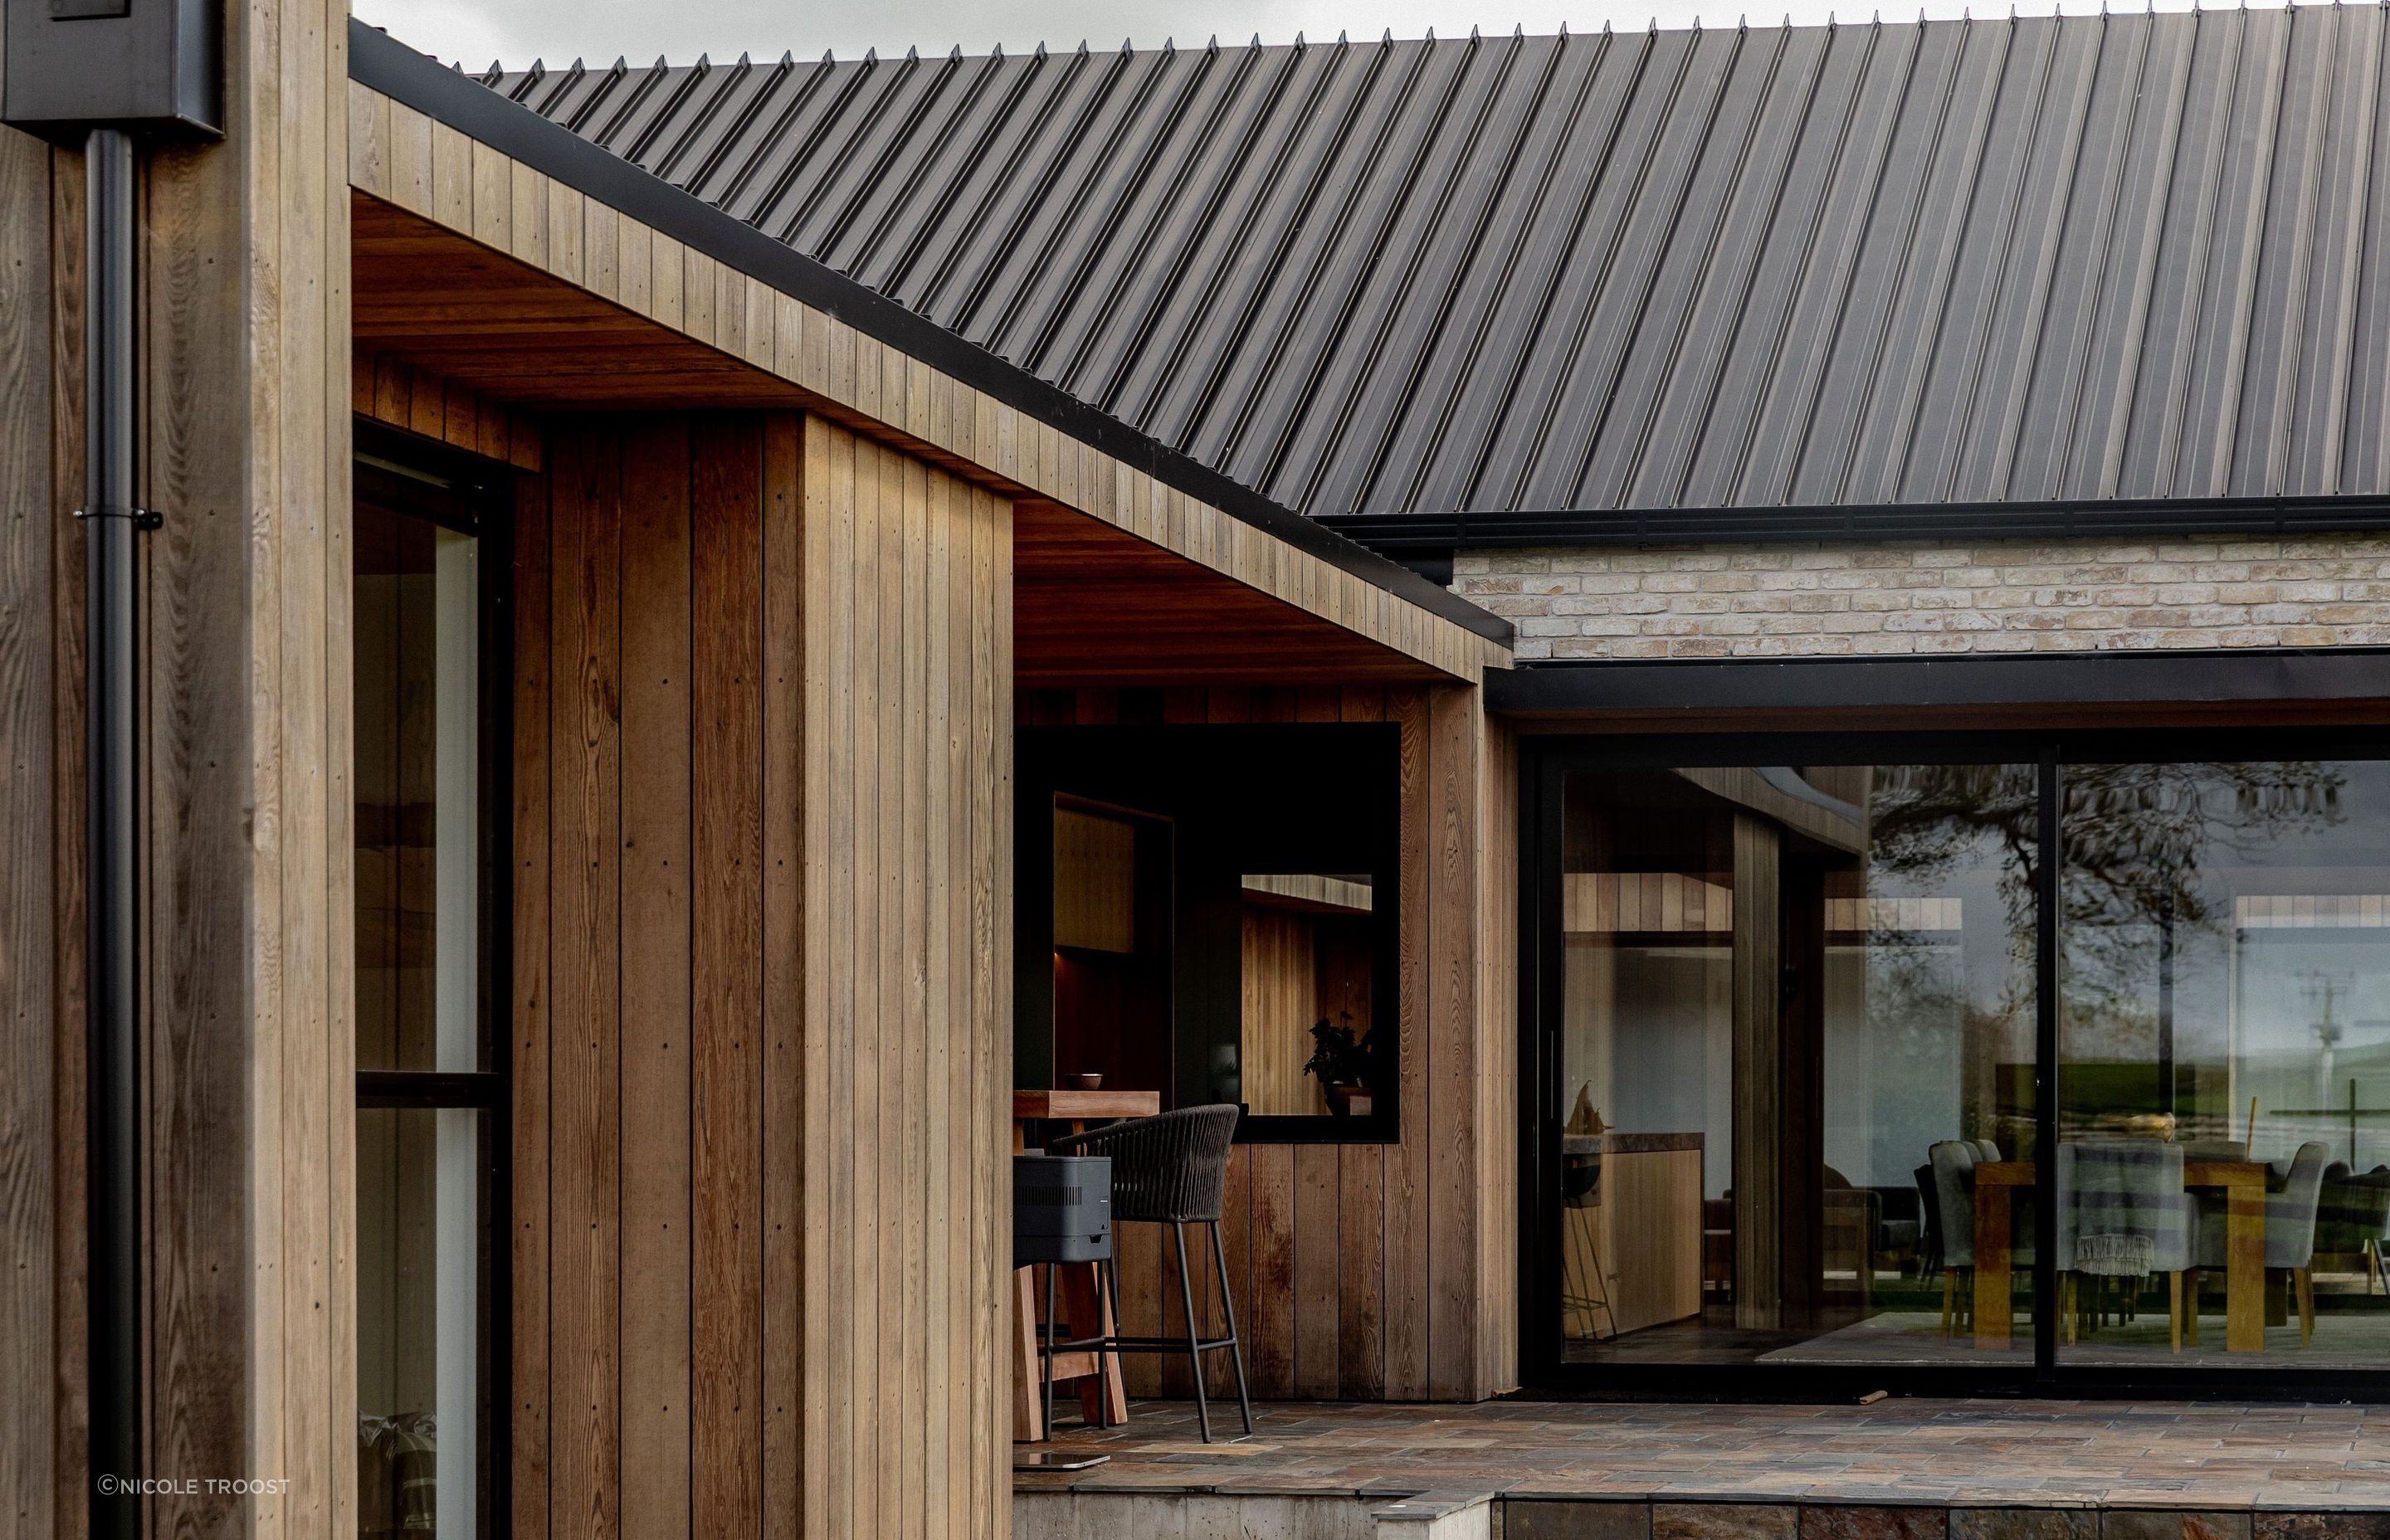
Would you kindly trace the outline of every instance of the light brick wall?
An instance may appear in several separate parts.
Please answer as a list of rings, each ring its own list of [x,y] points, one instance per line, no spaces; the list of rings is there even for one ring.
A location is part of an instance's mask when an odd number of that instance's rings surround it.
[[[1687,658],[2390,645],[2390,533],[2303,538],[1785,545],[1622,549],[1544,548],[1461,552],[1455,560],[1454,591],[1517,623],[1519,659]]]

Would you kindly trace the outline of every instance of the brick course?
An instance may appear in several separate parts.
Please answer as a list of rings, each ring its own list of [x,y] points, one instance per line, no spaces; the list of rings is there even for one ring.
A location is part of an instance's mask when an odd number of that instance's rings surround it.
[[[2390,645],[2390,533],[2281,539],[2038,542],[1492,550],[1460,553],[1455,559],[1453,590],[1518,625],[1518,658],[1693,658]]]

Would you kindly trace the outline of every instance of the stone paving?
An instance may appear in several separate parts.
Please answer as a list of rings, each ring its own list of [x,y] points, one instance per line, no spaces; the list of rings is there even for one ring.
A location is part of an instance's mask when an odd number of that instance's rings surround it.
[[[1513,1540],[1547,1534],[1612,1540],[2390,1540],[2390,1407],[2281,1404],[2015,1402],[1895,1399],[1870,1405],[1712,1405],[1507,1401],[1471,1406],[1267,1404],[1250,1442],[1201,1444],[1190,1403],[1137,1403],[1125,1428],[1064,1431],[1059,1446],[1108,1453],[1109,1462],[1084,1471],[1016,1474],[1016,1492],[1409,1495],[1497,1494]],[[1234,1403],[1214,1409],[1215,1430],[1236,1427]],[[2137,1510],[2109,1520],[2085,1510]]]

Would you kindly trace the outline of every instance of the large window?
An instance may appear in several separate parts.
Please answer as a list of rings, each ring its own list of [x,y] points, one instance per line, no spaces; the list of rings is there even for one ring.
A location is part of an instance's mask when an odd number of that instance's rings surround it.
[[[2390,1367],[2390,1298],[2384,1298],[2380,1250],[2390,1213],[2390,762],[2321,759],[2069,764],[2062,786],[2060,1124],[2075,1170],[2062,1172],[2061,1264],[2070,1272],[2061,1356],[2088,1366],[2189,1361],[2214,1367]]]
[[[1989,1385],[2098,1375],[2390,1369],[2390,1285],[2381,1256],[2390,1220],[2390,762],[2338,751],[2259,762],[2147,757],[2150,742],[2020,738],[1805,740],[1548,746],[1532,780],[1529,861],[1540,900],[1531,1032],[1542,1048],[1530,1122],[1536,1356],[1562,1378],[1634,1386],[1651,1368]]]
[[[1027,1089],[1096,1087],[1151,1094],[1162,1108],[1224,1101],[1243,1107],[1243,1138],[1378,1142],[1399,1137],[1400,1029],[1394,1019],[1400,867],[1399,728],[1381,723],[1026,726],[1017,743],[1017,1084]]]
[[[460,1537],[495,1535],[502,1492],[499,1330],[502,1321],[505,1084],[492,1029],[500,948],[494,934],[501,828],[492,766],[505,686],[485,679],[498,612],[485,598],[493,540],[476,517],[473,500],[447,479],[366,459],[358,466],[353,545],[357,1268],[358,1528],[361,1536]]]

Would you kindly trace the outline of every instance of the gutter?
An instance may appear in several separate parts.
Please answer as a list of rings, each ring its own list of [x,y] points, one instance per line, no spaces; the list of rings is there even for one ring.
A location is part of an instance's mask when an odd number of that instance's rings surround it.
[[[1596,547],[1748,544],[2091,538],[2134,539],[2234,535],[2293,535],[2390,530],[2390,496],[2334,495],[1909,503],[1871,505],[1790,505],[1323,514],[1316,521],[1379,552],[1411,558],[1447,557],[1455,550],[1532,546]]]

